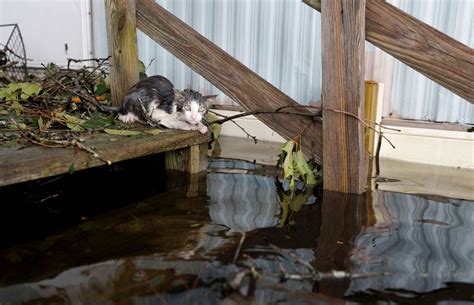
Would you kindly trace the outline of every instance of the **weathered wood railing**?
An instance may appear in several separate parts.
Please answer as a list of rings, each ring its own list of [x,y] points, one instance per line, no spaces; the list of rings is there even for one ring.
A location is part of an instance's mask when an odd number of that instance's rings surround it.
[[[323,101],[326,107],[347,111],[364,120],[363,103],[363,46],[364,36],[372,43],[470,102],[474,104],[474,55],[473,50],[411,16],[380,0],[335,0],[324,3],[323,12],[323,53],[325,69],[323,79]],[[109,40],[113,38],[111,54],[120,58],[119,62],[130,63],[137,59],[133,49],[129,52],[122,52],[126,43],[136,43],[128,39],[115,39],[116,35],[129,35],[122,32],[135,21],[129,18],[136,8],[136,24],[138,28],[222,91],[248,110],[273,110],[285,106],[297,106],[297,103],[152,0],[107,0],[109,20],[116,20],[115,25],[108,25]],[[345,115],[324,111],[324,129],[320,122],[314,122],[313,127],[304,133],[303,149],[317,161],[323,162],[325,172],[324,188],[337,191],[359,193],[364,191],[364,180],[367,169],[363,148],[364,130],[358,121]],[[310,118],[301,116],[275,115],[258,115],[263,122],[285,138],[291,138],[298,134],[302,128],[312,122]],[[118,65],[112,68],[116,78],[123,78],[122,82],[117,80],[112,83],[112,90],[124,90],[116,87],[129,83],[138,73],[132,65]],[[316,9],[321,10],[321,0],[302,0]],[[302,113],[308,114],[308,110],[298,109]],[[346,21],[355,28],[348,27]],[[356,49],[345,50],[349,46]],[[128,7],[128,12],[122,10]]]

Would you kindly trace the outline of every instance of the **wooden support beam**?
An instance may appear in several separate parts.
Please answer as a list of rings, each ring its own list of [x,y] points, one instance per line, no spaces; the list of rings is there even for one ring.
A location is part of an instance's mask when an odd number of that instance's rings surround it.
[[[365,36],[365,0],[332,0],[322,2],[322,59],[323,66],[322,97],[322,103],[325,108],[339,110],[353,114],[363,120],[364,116],[364,44]],[[324,189],[347,193],[361,193],[365,191],[367,167],[365,148],[364,124],[347,114],[323,110],[323,153]]]
[[[366,39],[373,44],[447,89],[474,104],[474,50],[388,3],[381,0],[367,0],[366,11]],[[303,2],[321,12],[321,0],[303,0]]]
[[[170,52],[193,70],[201,75],[247,110],[273,110],[285,106],[298,106],[299,104],[283,93],[231,56],[152,0],[137,0],[137,27],[155,41]],[[257,115],[259,119],[286,139],[294,137],[307,125],[312,123],[311,118],[292,115],[278,115]],[[313,156],[318,163],[322,158],[321,123],[315,122],[313,128],[308,128],[304,135],[303,148],[306,154]],[[288,110],[309,114],[307,109],[293,109]]]
[[[108,46],[109,53],[111,56],[111,64],[110,85],[113,105],[121,105],[123,98],[129,89],[139,80],[136,30],[136,15],[135,0],[105,0],[107,26]]]
[[[166,169],[171,170],[185,171],[189,173],[194,174],[207,170],[207,157],[208,143],[203,143],[201,144],[195,145],[177,150],[169,151],[165,154]]]

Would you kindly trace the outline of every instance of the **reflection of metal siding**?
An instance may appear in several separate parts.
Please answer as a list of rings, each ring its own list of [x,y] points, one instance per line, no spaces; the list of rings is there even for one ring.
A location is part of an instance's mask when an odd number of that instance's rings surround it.
[[[391,272],[391,276],[373,277],[352,280],[349,292],[364,291],[368,289],[374,289],[378,290],[403,288],[419,292],[427,292],[443,287],[444,282],[474,282],[474,243],[472,237],[472,233],[474,229],[474,202],[450,199],[445,202],[438,202],[415,196],[396,193],[385,192],[383,204],[389,215],[384,215],[385,219],[391,218],[392,224],[377,231],[372,228],[360,233],[355,242],[356,247],[351,258],[354,265],[352,272]]]
[[[210,216],[214,223],[224,225],[235,231],[249,231],[258,228],[274,226],[278,223],[279,205],[274,182],[272,178],[254,175],[234,174],[208,174],[207,181],[208,181],[209,209]]]
[[[300,1],[288,0],[273,1],[269,0],[230,0],[226,1],[212,0],[158,0],[157,2],[285,93],[302,104],[319,100],[321,92],[321,49],[320,14]],[[387,92],[385,99],[389,106],[386,112],[392,112],[393,116],[414,119],[474,123],[474,106],[373,46],[367,43],[366,50],[366,78],[385,83]],[[429,24],[468,45],[474,46],[474,1],[466,0],[409,0],[390,0],[388,1]],[[138,36],[139,56],[146,66],[153,59],[155,60],[148,70],[148,74],[162,74],[171,79],[177,88],[190,87],[212,93],[221,92],[146,36],[140,31]],[[105,17],[103,17],[103,1],[93,1],[94,9],[94,33],[96,56],[107,54],[105,40],[98,41],[97,37],[105,37]],[[232,103],[224,97],[219,102]]]

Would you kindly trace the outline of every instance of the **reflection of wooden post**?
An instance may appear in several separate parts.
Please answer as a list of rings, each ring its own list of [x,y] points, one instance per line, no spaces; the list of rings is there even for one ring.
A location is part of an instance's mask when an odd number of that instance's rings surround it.
[[[138,80],[138,63],[137,50],[136,27],[136,17],[135,0],[105,0],[107,25],[108,45],[109,53],[111,56],[111,64],[110,85],[113,105],[120,105],[129,88],[135,84]]]
[[[322,2],[322,32],[323,82],[323,107],[348,112],[364,120],[364,54],[365,32],[365,0],[335,0]],[[323,154],[324,188],[333,191],[353,193],[361,193],[365,191],[367,167],[366,156],[364,146],[364,126],[356,119],[346,114],[323,110]]]
[[[350,254],[354,249],[354,239],[361,231],[367,222],[367,214],[366,195],[354,195],[325,191],[322,198],[320,232],[316,249],[317,257],[312,264],[318,271],[343,270],[347,270],[349,266],[349,260]],[[346,279],[334,281],[320,281],[318,292],[328,294],[337,295],[338,291],[344,291],[349,287],[350,280]]]

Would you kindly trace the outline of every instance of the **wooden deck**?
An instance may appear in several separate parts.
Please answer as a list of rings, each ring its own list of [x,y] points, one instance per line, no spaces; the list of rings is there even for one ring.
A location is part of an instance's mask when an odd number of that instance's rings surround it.
[[[209,133],[203,135],[195,131],[162,130],[164,131],[156,135],[145,134],[133,137],[100,133],[82,137],[85,140],[83,144],[93,148],[103,158],[113,163],[129,159],[160,153],[166,153],[166,163],[168,168],[186,171],[194,173],[205,170],[207,163],[207,144],[211,138]],[[21,148],[0,148],[0,186],[7,185],[62,174],[72,171],[80,170],[103,165],[109,166],[85,151],[72,148],[46,148],[38,146],[29,146]]]

